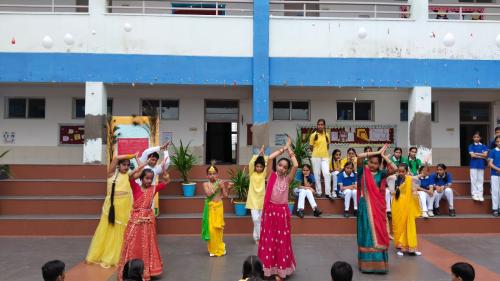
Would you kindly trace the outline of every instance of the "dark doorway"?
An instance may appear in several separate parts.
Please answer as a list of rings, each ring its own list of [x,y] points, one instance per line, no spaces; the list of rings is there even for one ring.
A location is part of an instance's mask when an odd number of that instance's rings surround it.
[[[233,163],[232,155],[231,136],[231,122],[207,122],[206,141],[207,139],[206,148],[206,160],[208,165],[212,159],[219,163]]]
[[[205,105],[206,135],[205,160],[207,165],[213,160],[220,164],[237,164],[238,132],[238,122],[239,110],[238,101],[224,100],[206,100]]]
[[[468,145],[472,143],[472,135],[477,131],[481,134],[483,144],[487,144],[489,139],[490,110],[490,103],[472,102],[460,102],[460,146],[461,166],[468,166],[470,158],[468,151]]]

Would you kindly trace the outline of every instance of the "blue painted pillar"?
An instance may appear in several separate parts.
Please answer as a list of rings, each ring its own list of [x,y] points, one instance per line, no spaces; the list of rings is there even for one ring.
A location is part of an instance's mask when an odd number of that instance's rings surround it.
[[[253,19],[253,85],[252,108],[253,127],[252,128],[253,137],[252,141],[255,148],[264,145],[268,146],[269,140],[269,53],[269,0],[255,0],[253,3],[254,14]]]

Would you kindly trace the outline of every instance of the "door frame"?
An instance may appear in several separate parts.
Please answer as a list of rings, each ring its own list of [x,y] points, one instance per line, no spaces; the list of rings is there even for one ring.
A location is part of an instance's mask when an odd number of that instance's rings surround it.
[[[239,122],[241,118],[240,104],[240,100],[236,99],[224,99],[211,98],[207,99],[204,99],[203,117],[204,125],[204,141],[203,145],[204,149],[203,158],[203,163],[206,163],[207,157],[207,122],[214,123],[231,123],[235,122],[237,125],[236,151],[235,160],[237,165],[239,158],[239,144],[240,130],[241,126],[240,126]],[[207,121],[206,115],[207,103],[209,101],[220,101],[237,102],[237,113],[238,117],[237,120],[213,120]],[[229,165],[231,164],[225,163],[220,163],[223,165]]]
[[[482,140],[483,144],[488,145],[490,132],[493,123],[492,118],[494,118],[493,109],[493,103],[490,101],[459,101],[459,138],[461,134],[460,130],[462,125],[486,125],[487,127],[487,134],[486,136],[482,136]],[[461,116],[460,111],[462,104],[471,104],[469,103],[480,104],[487,104],[488,106],[488,121],[461,121]],[[460,149],[462,149],[461,144],[461,140],[459,139],[459,145]],[[462,163],[461,154],[460,156],[460,164]]]

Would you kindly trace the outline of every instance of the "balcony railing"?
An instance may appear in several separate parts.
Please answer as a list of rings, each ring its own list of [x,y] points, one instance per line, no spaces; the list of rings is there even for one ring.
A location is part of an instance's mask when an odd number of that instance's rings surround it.
[[[357,18],[409,18],[411,4],[404,1],[396,3],[392,2],[344,1],[301,1],[279,0],[271,0],[270,12],[272,16],[285,16],[308,17]]]
[[[429,5],[429,19],[444,20],[487,20],[500,21],[500,4],[442,4],[434,3],[431,5]]]
[[[130,0],[124,1],[108,0],[107,9],[108,13],[133,14],[172,14],[176,15],[183,14],[204,15],[223,16],[227,15],[248,16],[253,16],[253,0],[167,0],[150,0],[136,1]]]
[[[34,13],[88,13],[89,9],[88,0],[78,0],[74,1],[60,0],[40,0],[36,1],[16,0],[0,0],[0,12],[17,12],[21,13],[25,12]]]

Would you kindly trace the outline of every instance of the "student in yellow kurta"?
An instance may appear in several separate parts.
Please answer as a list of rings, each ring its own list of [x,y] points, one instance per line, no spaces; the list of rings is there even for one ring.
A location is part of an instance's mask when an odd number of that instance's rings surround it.
[[[254,241],[258,244],[260,237],[260,232],[261,218],[262,212],[265,193],[266,168],[265,166],[269,158],[264,156],[264,146],[262,146],[260,151],[258,155],[253,155],[253,156],[249,163],[249,171],[250,181],[247,199],[246,204],[246,209],[250,209],[252,218],[254,224],[253,235]]]
[[[396,192],[392,205],[392,209],[393,213],[392,218],[393,233],[394,239],[394,244],[397,250],[397,256],[403,256],[404,254],[420,256],[422,254],[417,249],[417,233],[415,220],[420,216],[421,212],[417,190],[413,187],[418,185],[418,176],[413,177],[408,174],[408,166],[404,163],[400,163],[398,166],[398,172],[395,186]]]
[[[355,149],[351,147],[347,149],[347,153],[346,157],[341,159],[340,164],[342,170],[347,162],[352,162],[356,168],[357,166],[357,162],[358,158],[357,153]],[[367,164],[365,163],[364,163],[365,165]]]
[[[331,185],[331,176],[329,166],[330,158],[329,151],[329,147],[330,139],[326,130],[326,121],[323,119],[319,119],[317,122],[317,127],[316,131],[312,133],[309,140],[309,144],[311,148],[312,152],[311,157],[311,161],[313,172],[315,176],[315,182],[316,194],[319,198],[322,194],[321,176],[322,174],[324,180],[325,188],[325,197],[332,199],[336,196],[335,192],[332,192]]]
[[[126,155],[116,156],[115,154],[108,168],[107,193],[103,206],[100,220],[90,245],[86,259],[87,263],[99,264],[105,268],[116,266],[119,262],[123,239],[127,224],[130,216],[133,199],[132,198],[129,177],[130,160],[135,155]]]
[[[227,183],[218,179],[218,169],[213,164],[207,168],[207,174],[209,181],[204,183],[204,191],[207,196],[204,207],[202,225],[202,239],[207,241],[208,252],[211,257],[217,257],[226,255],[226,249],[225,244],[223,241],[223,230],[225,225],[224,218],[224,211],[222,198],[228,196],[228,190],[232,185],[232,183]]]

